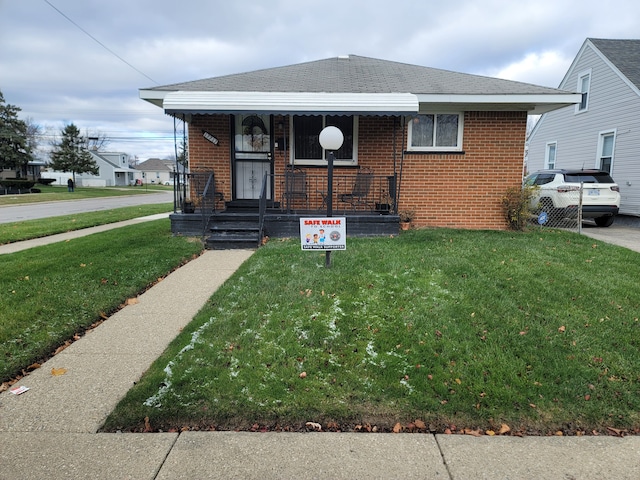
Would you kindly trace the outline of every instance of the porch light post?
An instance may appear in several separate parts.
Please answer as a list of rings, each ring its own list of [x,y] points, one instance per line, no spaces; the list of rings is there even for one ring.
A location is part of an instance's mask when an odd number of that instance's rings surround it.
[[[344,140],[344,136],[340,129],[334,126],[326,126],[321,132],[319,136],[319,141],[323,149],[328,151],[327,188],[327,217],[332,217],[333,211],[333,175],[334,151],[339,149],[342,145]],[[331,262],[330,258],[331,250],[326,250],[326,257],[325,266],[330,267]]]

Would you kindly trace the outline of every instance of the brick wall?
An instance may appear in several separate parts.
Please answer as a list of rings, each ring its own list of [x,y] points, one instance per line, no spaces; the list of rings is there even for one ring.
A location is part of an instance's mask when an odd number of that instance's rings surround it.
[[[223,192],[224,198],[228,200],[232,198],[231,193],[232,184],[231,179],[231,154],[230,117],[226,115],[195,115],[188,125],[189,131],[189,164],[191,172],[206,171],[214,171],[215,175],[216,191]],[[203,129],[218,139],[219,143],[215,145],[203,137]]]
[[[506,229],[507,225],[502,212],[501,199],[507,188],[520,185],[522,178],[523,156],[527,116],[526,112],[465,112],[464,119],[463,153],[424,154],[405,153],[402,169],[399,210],[413,210],[417,213],[413,224],[418,227],[449,227],[475,229]],[[226,115],[195,116],[189,126],[191,170],[215,170],[217,188],[223,190],[226,198],[231,199],[231,169],[230,120]],[[358,135],[358,161],[360,166],[373,168],[375,175],[393,175],[394,154],[395,150],[396,170],[400,173],[402,152],[406,145],[406,128],[402,128],[399,118],[389,117],[361,116],[359,120]],[[286,161],[283,150],[274,151],[275,173],[281,173]],[[288,125],[285,117],[275,116],[274,121],[274,137],[280,137],[283,130],[277,126],[282,123],[288,136]],[[203,128],[219,139],[219,145],[213,145],[202,137]],[[335,166],[335,175],[355,173],[353,168],[343,168]]]

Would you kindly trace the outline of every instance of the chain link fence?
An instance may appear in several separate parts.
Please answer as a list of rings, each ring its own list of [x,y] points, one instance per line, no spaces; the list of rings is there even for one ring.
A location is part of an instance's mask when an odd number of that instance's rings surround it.
[[[542,228],[558,228],[577,232],[581,232],[582,220],[582,197],[584,189],[582,187],[563,193],[561,201],[555,204],[549,197],[541,198],[532,209],[532,214],[530,219],[530,223],[535,226]]]

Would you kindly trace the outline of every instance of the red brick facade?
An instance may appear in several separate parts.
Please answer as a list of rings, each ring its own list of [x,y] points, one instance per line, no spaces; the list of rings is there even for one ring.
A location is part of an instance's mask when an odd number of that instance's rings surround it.
[[[413,223],[417,227],[449,227],[475,229],[507,229],[500,201],[508,188],[520,185],[522,178],[523,158],[527,116],[526,112],[474,112],[464,113],[463,151],[450,153],[406,153],[406,131],[397,117],[360,116],[358,130],[358,164],[362,167],[371,167],[376,175],[393,175],[395,150],[396,172],[403,174],[399,186],[399,210],[414,210],[416,215]],[[232,199],[231,131],[229,115],[195,115],[189,125],[189,157],[191,171],[215,171],[217,190],[222,191],[226,199]],[[281,173],[286,163],[283,151],[276,149],[274,153],[275,174]],[[219,139],[219,145],[212,144],[202,136],[203,129]],[[281,124],[288,133],[287,118],[276,115],[274,125]],[[353,173],[354,169],[335,167],[334,175]],[[275,127],[275,137],[279,136],[278,127]],[[317,167],[308,170],[320,171]]]

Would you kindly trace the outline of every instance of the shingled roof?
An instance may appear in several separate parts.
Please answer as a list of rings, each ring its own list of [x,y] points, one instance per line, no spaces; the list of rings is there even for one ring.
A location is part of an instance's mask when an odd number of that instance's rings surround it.
[[[354,55],[349,55],[291,65],[149,88],[139,90],[141,98],[165,109],[166,113],[173,114],[262,112],[328,114],[417,114],[420,105],[428,105],[432,108],[455,108],[465,110],[514,110],[540,113],[580,102],[581,97],[577,93],[520,82],[444,70]]]
[[[640,40],[628,39],[601,39],[589,38],[588,40],[631,82],[640,90]]]
[[[463,94],[467,95],[488,94],[557,94],[559,90],[525,83],[462,73],[354,55],[348,55],[286,66],[266,69],[150,88],[149,90],[170,91],[236,91],[259,92],[316,92],[339,93],[401,93],[424,94]]]

